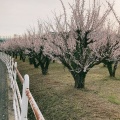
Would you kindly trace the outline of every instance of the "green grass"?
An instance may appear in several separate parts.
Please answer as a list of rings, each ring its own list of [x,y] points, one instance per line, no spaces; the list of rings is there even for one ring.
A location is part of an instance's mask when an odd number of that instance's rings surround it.
[[[107,69],[101,64],[92,68],[88,74],[87,75],[85,83],[85,89],[81,90],[75,89],[74,86],[74,81],[71,75],[67,69],[61,64],[55,63],[51,63],[49,68],[49,72],[47,76],[42,76],[40,68],[34,69],[33,65],[29,65],[28,61],[24,62],[17,60],[18,64],[18,68],[20,71],[22,75],[27,74],[29,74],[30,78],[30,89],[37,103],[45,118],[45,120],[110,120],[116,120],[120,119],[120,103],[119,105],[120,97],[120,67],[119,65],[116,74],[116,78],[110,78]],[[29,120],[34,120],[33,115],[31,110],[28,111],[30,111],[29,116]]]
[[[120,105],[120,100],[116,97],[118,96],[112,95],[108,97],[108,101],[109,101],[114,104]]]

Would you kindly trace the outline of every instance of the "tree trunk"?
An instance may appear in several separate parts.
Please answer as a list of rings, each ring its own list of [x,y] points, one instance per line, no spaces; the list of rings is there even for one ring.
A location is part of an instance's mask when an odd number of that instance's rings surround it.
[[[17,59],[17,53],[15,53],[15,59]]]
[[[33,60],[32,59],[34,58],[30,57],[29,58],[29,63],[30,65],[33,64]]]
[[[114,64],[113,71],[113,77],[115,77],[115,73],[117,68],[118,62],[117,60]]]
[[[48,73],[48,69],[44,68],[42,68],[42,74],[45,75]]]
[[[112,62],[108,62],[107,64],[107,68],[109,72],[110,77],[113,77],[112,66]]]
[[[48,58],[46,58],[44,62],[39,61],[42,72],[43,75],[46,75],[48,72],[48,68],[51,60]]]
[[[12,56],[14,59],[15,55],[15,52],[12,52]]]
[[[36,62],[36,58],[32,58],[33,60],[33,62],[34,68],[38,68],[39,64],[39,63]]]
[[[31,66],[33,63],[33,55],[31,51],[28,55],[29,63]]]
[[[118,62],[118,61],[113,62],[115,63],[111,62],[107,62],[107,66],[109,73],[110,77],[115,77],[115,73],[117,68]]]
[[[22,54],[20,54],[20,60],[22,60]]]
[[[20,56],[20,60],[22,60],[22,52],[19,53]]]
[[[22,53],[22,61],[25,62],[26,57],[25,53]]]
[[[87,73],[82,71],[79,73],[75,73],[71,72],[72,75],[75,81],[75,88],[84,88],[85,86],[85,78]]]

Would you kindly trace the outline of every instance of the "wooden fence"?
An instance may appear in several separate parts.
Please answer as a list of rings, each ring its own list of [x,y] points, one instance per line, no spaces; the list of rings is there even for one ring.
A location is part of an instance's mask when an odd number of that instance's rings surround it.
[[[35,101],[29,89],[29,75],[26,74],[24,77],[24,79],[17,68],[17,62],[14,62],[14,58],[13,58],[10,56],[2,52],[0,52],[0,59],[6,64],[8,71],[9,77],[11,84],[11,88],[13,92],[13,105],[15,120],[28,120],[27,113],[28,115],[28,100],[29,102],[31,107],[34,113],[36,120],[45,120]],[[18,75],[19,80],[20,80],[23,87],[22,88],[22,96],[21,96],[19,88],[16,80],[16,79]]]

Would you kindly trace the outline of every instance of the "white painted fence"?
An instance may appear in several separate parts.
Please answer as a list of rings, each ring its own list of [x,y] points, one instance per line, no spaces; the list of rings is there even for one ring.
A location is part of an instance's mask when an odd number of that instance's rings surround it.
[[[11,82],[11,86],[13,93],[13,106],[15,118],[15,120],[28,120],[27,116],[28,112],[28,100],[30,104],[35,116],[36,120],[45,120],[35,101],[29,89],[29,76],[27,74],[24,76],[24,80],[17,68],[17,62],[14,62],[14,58],[13,58],[10,56],[2,52],[0,52],[0,58],[6,65],[8,70],[9,78]],[[22,98],[20,92],[16,79],[17,75],[23,86],[22,93]]]

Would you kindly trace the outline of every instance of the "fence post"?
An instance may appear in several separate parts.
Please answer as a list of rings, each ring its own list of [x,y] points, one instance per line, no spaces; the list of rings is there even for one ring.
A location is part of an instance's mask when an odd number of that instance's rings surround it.
[[[14,71],[14,80],[16,81],[17,74],[16,71],[17,66],[17,62],[15,62],[13,67]]]
[[[9,77],[10,79],[10,75],[11,63],[11,58],[8,54],[8,71]]]
[[[26,74],[24,77],[23,88],[22,95],[22,99],[21,112],[21,120],[27,120],[28,104],[28,97],[26,95],[26,89],[29,88],[29,76]]]
[[[13,68],[14,64],[14,60],[11,56],[10,65],[10,74],[11,86],[12,90],[14,86],[13,83]]]

